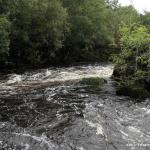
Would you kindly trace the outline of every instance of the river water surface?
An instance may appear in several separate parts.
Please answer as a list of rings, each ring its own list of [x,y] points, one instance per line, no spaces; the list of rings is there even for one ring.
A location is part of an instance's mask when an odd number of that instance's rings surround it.
[[[128,97],[117,96],[115,90],[115,83],[111,78],[113,71],[113,66],[110,64],[101,65],[97,64],[95,65],[86,65],[62,68],[51,68],[27,72],[23,74],[12,74],[0,77],[0,150],[150,150],[150,103],[148,99],[137,103],[135,100]],[[96,90],[86,86],[80,85],[78,81],[85,77],[101,77],[106,79],[107,81],[101,90]]]

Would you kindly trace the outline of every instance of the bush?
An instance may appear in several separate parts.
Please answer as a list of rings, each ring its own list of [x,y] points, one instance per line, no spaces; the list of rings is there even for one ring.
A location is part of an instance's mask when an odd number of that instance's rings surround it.
[[[142,83],[136,82],[142,79],[149,79],[150,71],[149,66],[150,68],[150,35],[146,27],[140,25],[134,24],[134,25],[129,28],[130,27],[122,27],[120,31],[121,31],[121,37],[120,44],[121,42],[122,51],[120,54],[114,55],[113,59],[115,64],[114,77],[120,79],[117,79],[119,83],[118,89],[117,93],[120,95],[125,95],[137,98],[142,98],[149,97],[150,95],[149,91],[148,90],[146,81]]]

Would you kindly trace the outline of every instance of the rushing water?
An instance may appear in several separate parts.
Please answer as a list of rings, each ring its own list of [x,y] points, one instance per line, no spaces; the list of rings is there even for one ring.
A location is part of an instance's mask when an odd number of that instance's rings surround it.
[[[14,74],[3,77],[1,77],[0,84],[0,149],[5,150],[132,150],[150,150],[150,104],[148,99],[144,101],[137,103],[134,100],[127,97],[117,96],[115,92],[115,83],[111,78],[113,70],[113,66],[109,64],[107,65],[90,65],[78,66],[63,68],[50,68],[31,72],[27,72],[21,75]],[[96,90],[79,84],[78,80],[85,77],[101,77],[106,79],[107,83],[103,86],[101,90]]]

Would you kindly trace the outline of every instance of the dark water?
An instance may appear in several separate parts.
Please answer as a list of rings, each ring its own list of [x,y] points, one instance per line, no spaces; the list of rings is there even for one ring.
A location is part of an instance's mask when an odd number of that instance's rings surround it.
[[[44,70],[40,70],[26,73],[22,75],[8,75],[8,78],[1,80],[0,89],[0,150],[150,150],[150,104],[148,99],[138,103],[128,97],[118,96],[115,93],[115,82],[110,78],[113,71],[113,65],[89,65],[87,66],[80,66],[65,68],[52,68]],[[96,90],[79,84],[78,80],[84,77],[103,77],[108,81],[101,90]]]

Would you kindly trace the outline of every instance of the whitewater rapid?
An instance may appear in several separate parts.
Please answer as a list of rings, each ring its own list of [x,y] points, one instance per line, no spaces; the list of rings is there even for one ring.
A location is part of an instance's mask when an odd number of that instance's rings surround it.
[[[112,64],[97,64],[93,65],[85,65],[57,68],[52,68],[29,71],[22,74],[8,74],[7,77],[1,77],[0,84],[0,149],[21,150],[150,150],[150,103],[149,99],[144,100],[144,99],[137,103],[136,99],[132,99],[128,97],[121,96],[117,96],[116,93],[115,81],[111,78],[114,68]],[[88,77],[96,77],[105,78],[107,81],[101,89],[96,89],[92,87],[81,85],[78,81],[83,78],[87,78]]]

